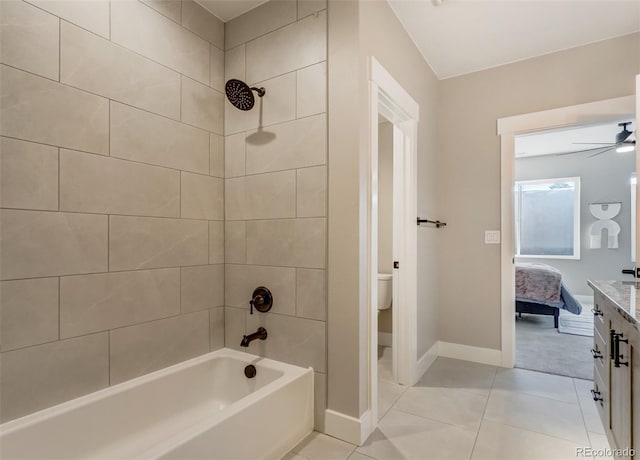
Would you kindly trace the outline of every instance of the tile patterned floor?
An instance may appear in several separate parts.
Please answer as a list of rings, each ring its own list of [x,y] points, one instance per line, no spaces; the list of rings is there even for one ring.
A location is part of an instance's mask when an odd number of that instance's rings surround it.
[[[380,355],[379,368],[379,405],[380,417],[378,427],[363,446],[358,447],[315,431],[287,455],[284,460],[393,460],[398,459],[433,460],[457,459],[476,460],[547,460],[584,458],[576,455],[576,447],[608,447],[596,408],[589,394],[590,382],[586,381],[520,369],[506,369],[458,360],[439,358],[415,386],[407,388],[388,381],[390,357],[384,350]]]

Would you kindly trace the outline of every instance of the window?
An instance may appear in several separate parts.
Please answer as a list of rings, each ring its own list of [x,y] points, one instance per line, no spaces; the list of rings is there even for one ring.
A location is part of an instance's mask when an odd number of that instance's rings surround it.
[[[537,180],[519,181],[515,182],[516,252],[516,257],[572,259],[580,259],[580,177],[575,177]]]

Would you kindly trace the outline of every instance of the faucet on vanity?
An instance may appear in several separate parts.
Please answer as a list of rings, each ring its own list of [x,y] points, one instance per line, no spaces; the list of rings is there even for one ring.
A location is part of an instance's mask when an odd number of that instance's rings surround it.
[[[259,327],[257,331],[253,333],[248,335],[244,335],[240,345],[242,347],[248,347],[251,342],[258,339],[263,340],[267,339],[267,330],[263,327]]]

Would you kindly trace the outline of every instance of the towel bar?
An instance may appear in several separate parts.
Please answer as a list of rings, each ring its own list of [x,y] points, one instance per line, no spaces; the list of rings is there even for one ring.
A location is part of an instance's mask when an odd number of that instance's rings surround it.
[[[419,226],[423,223],[428,223],[435,224],[436,228],[440,228],[445,226],[447,225],[446,222],[442,222],[438,220],[436,221],[434,221],[426,219],[422,219],[419,217],[417,217],[417,225]]]

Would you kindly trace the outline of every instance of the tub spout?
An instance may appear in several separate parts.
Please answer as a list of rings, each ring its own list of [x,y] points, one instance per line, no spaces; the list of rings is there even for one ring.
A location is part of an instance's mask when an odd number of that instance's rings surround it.
[[[242,340],[240,346],[244,347],[248,347],[251,342],[257,339],[264,340],[267,338],[267,330],[263,327],[259,327],[257,331],[253,333],[248,335],[244,335]]]

